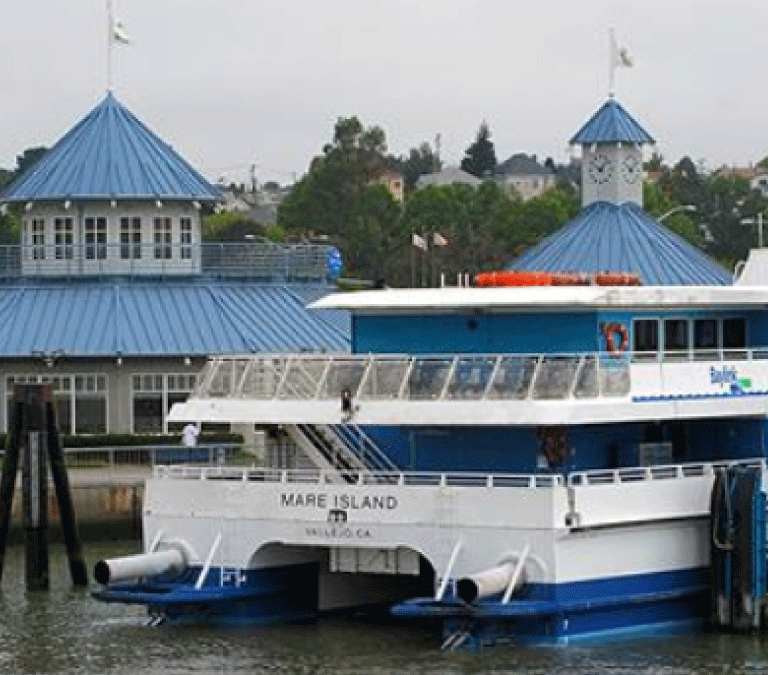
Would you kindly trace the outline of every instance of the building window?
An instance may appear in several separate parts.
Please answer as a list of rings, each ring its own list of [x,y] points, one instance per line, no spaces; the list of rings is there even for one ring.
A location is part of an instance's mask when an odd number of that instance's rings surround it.
[[[34,218],[31,222],[31,234],[32,258],[35,260],[41,260],[45,259],[45,221],[41,218]]]
[[[69,259],[73,259],[73,238],[74,234],[73,221],[72,217],[57,217],[54,221],[54,228],[55,258],[58,260]]]
[[[154,240],[155,248],[154,255],[155,259],[169,260],[172,256],[171,221],[170,217],[158,217],[154,219]]]
[[[120,255],[121,259],[141,259],[141,219],[138,217],[122,217],[120,220]]]
[[[6,409],[7,413],[6,429],[11,419],[14,384],[37,383],[51,383],[57,426],[62,434],[91,434],[106,433],[108,429],[108,409],[106,376],[102,374],[84,374],[82,375],[11,375],[6,378]]]
[[[180,430],[183,425],[168,423],[166,418],[173,404],[185,401],[196,385],[196,375],[188,372],[178,374],[134,374],[132,380],[132,403],[133,417],[132,432],[137,433],[167,433]]]
[[[106,432],[106,377],[97,375],[76,375],[74,379],[74,408],[75,434],[94,434]]]
[[[180,251],[180,255],[182,259],[191,259],[192,255],[192,250],[191,246],[192,240],[192,222],[190,217],[182,217],[180,220],[180,242],[181,246]]]
[[[87,217],[84,219],[85,241],[85,259],[97,259],[101,260],[106,259],[107,225],[105,217]]]

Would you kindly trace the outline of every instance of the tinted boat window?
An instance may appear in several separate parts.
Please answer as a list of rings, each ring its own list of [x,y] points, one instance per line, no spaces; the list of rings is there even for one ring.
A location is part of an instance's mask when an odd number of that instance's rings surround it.
[[[684,319],[669,319],[664,321],[664,346],[665,352],[677,353],[687,351],[689,347],[688,334],[688,321]]]
[[[635,320],[633,324],[633,350],[635,353],[640,352],[657,352],[659,345],[659,339],[658,320],[643,319],[641,320]]]
[[[718,347],[718,341],[717,320],[713,319],[700,319],[694,321],[694,349],[710,349]]]
[[[746,333],[745,320],[742,318],[723,319],[723,347],[726,349],[746,349]]]

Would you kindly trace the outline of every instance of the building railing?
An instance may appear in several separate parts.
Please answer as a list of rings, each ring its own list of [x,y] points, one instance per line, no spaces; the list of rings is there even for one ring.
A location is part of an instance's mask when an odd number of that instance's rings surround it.
[[[203,443],[190,447],[179,445],[123,446],[63,448],[65,463],[68,470],[76,471],[79,478],[88,475],[103,481],[128,477],[143,478],[149,475],[155,467],[179,464],[188,464],[215,466],[234,465],[242,457],[241,453],[242,445],[234,443]],[[0,449],[0,457],[4,456],[4,451]]]
[[[321,281],[329,277],[329,256],[336,250],[327,245],[309,244],[284,244],[257,241],[238,243],[225,242],[181,243],[120,243],[5,245],[0,246],[0,279],[15,279],[20,276],[29,277],[129,276],[178,276],[202,274],[212,276],[272,280]]]
[[[354,401],[462,401],[525,400],[544,401],[634,397],[645,399],[686,396],[701,397],[768,391],[768,350],[761,348],[739,350],[709,350],[699,358],[695,352],[690,358],[661,354],[655,359],[640,359],[628,352],[618,356],[605,353],[557,354],[461,354],[454,355],[316,354],[226,356],[211,358],[200,375],[192,398],[226,398],[286,401],[324,401],[347,396]]]

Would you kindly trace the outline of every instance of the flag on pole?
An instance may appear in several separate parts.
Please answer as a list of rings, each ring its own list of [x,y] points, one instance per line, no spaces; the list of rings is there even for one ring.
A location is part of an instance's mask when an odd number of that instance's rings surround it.
[[[615,67],[633,67],[633,58],[626,47],[619,47],[615,39],[613,32],[611,32],[611,38],[612,42],[611,46],[612,54],[612,65]]]
[[[112,26],[111,37],[113,42],[117,44],[130,44],[130,39],[126,30],[123,24],[118,20],[114,20]]]
[[[438,246],[445,246],[448,244],[448,240],[439,233],[434,231],[433,236],[433,245]]]
[[[414,233],[412,235],[412,245],[425,251],[428,249],[427,242],[421,235]]]

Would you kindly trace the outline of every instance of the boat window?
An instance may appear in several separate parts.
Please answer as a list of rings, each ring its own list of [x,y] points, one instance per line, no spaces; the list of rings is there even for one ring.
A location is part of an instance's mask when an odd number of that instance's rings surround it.
[[[719,347],[718,330],[718,321],[715,319],[697,319],[693,321],[694,358],[701,359],[708,359],[717,358],[717,351]]]
[[[659,347],[659,322],[655,319],[638,319],[633,322],[633,351],[635,358],[642,357],[650,357],[655,359],[657,355]]]
[[[664,321],[664,348],[666,357],[680,357],[682,352],[687,352],[689,347],[688,322],[686,319],[668,319]]]
[[[746,346],[746,327],[744,318],[728,318],[723,320],[722,324],[723,328],[723,346],[724,350],[732,350],[723,356],[726,358],[744,358]]]

